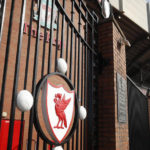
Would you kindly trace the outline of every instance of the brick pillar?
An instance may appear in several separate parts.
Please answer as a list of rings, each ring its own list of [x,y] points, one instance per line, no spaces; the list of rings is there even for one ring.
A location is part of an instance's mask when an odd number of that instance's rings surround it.
[[[116,75],[117,71],[126,81],[126,60],[125,49],[125,45],[118,47],[118,40],[122,37],[115,24],[111,21],[108,22],[103,24],[98,25],[98,42],[99,44],[98,48],[99,52],[101,52],[104,58],[109,60],[109,63],[103,70],[99,75],[98,80],[98,94],[99,92],[98,98],[99,96],[98,107],[99,112],[98,115],[98,146],[100,150],[128,150],[129,148],[128,127],[128,110],[127,113],[127,119],[126,123],[120,123],[118,122],[117,109],[117,96],[116,79]]]

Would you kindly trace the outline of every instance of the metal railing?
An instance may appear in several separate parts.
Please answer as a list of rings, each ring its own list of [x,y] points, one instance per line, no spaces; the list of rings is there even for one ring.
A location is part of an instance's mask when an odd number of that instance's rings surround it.
[[[24,0],[20,1],[21,3],[21,7],[20,16],[18,32],[17,47],[15,63],[15,68],[11,74],[14,74],[13,79],[13,88],[8,90],[7,89],[7,81],[9,77],[8,72],[10,68],[9,65],[9,61],[12,57],[10,54],[12,50],[11,47],[12,34],[14,19],[15,9],[16,0],[7,1],[7,5],[11,3],[11,7],[9,12],[8,10],[6,15],[5,13],[6,7],[6,0],[1,0],[1,7],[0,11],[1,15],[0,24],[0,46],[3,41],[3,26],[5,19],[9,17],[9,22],[8,26],[4,26],[4,28],[8,28],[6,47],[1,45],[0,53],[5,50],[5,54],[3,70],[1,74],[2,78],[0,98],[0,124],[1,126],[2,114],[3,110],[7,96],[8,92],[12,94],[11,103],[11,107],[6,110],[11,112],[9,117],[10,121],[9,131],[8,142],[7,150],[11,150],[12,146],[13,132],[14,122],[16,113],[16,97],[20,83],[20,70],[22,61],[21,56],[24,48],[23,45],[26,45],[26,55],[23,63],[25,64],[24,77],[24,84],[21,89],[26,89],[30,90],[28,85],[29,81],[29,78],[32,78],[32,82],[30,84],[32,85],[31,90],[33,97],[35,96],[36,92],[36,85],[39,79],[39,76],[42,77],[46,74],[57,71],[56,67],[57,63],[57,58],[61,57],[65,59],[68,64],[69,68],[66,75],[72,82],[76,90],[77,94],[77,98],[80,99],[80,104],[88,108],[88,117],[87,121],[79,121],[76,131],[74,135],[70,141],[65,145],[62,146],[68,150],[70,149],[75,150],[82,149],[86,150],[91,148],[92,138],[87,137],[87,125],[91,130],[90,136],[92,136],[92,115],[93,84],[93,77],[94,73],[93,68],[94,58],[97,53],[96,53],[94,44],[95,40],[95,24],[97,24],[97,21],[93,15],[88,9],[85,4],[82,0],[77,0],[79,1],[72,0],[69,2],[71,5],[71,15],[69,16],[67,11],[68,7],[65,0],[63,0],[61,5],[60,0],[52,0],[51,13],[50,25],[51,29],[47,30],[48,5],[49,0],[46,1],[45,25],[43,29],[40,24],[41,14],[41,4],[42,0],[39,0],[38,17],[36,25],[36,29],[37,33],[35,42],[35,46],[33,46],[32,27],[35,22],[33,19],[33,12],[35,1],[29,1]],[[34,105],[32,109],[31,109],[29,117],[27,121],[26,120],[24,112],[20,113],[20,119],[22,120],[20,136],[19,141],[19,150],[27,144],[22,143],[23,129],[23,120],[30,123],[28,125],[27,149],[31,150],[33,137],[34,113]],[[23,39],[25,35],[23,34],[25,17],[26,17],[27,11],[30,11],[28,31],[28,38],[25,43]],[[54,10],[55,5],[57,8],[57,19],[56,42],[56,47],[53,46],[54,36],[53,22]],[[29,66],[30,60],[31,62],[30,56],[32,52],[34,56],[33,62],[33,66],[32,77],[28,76],[30,72]],[[37,132],[36,145],[36,149],[39,149],[39,141],[41,140],[39,135]],[[43,150],[48,149],[48,144],[43,140]],[[47,31],[50,33],[49,41],[47,44],[46,39]],[[43,40],[40,40],[41,31],[44,31]],[[59,39],[61,42],[61,47],[59,52],[58,48],[58,43]],[[30,10],[27,10],[26,5],[30,3]],[[39,58],[41,58],[41,64],[39,67]],[[41,57],[39,53],[43,53]],[[1,60],[2,55],[0,55]],[[10,13],[8,16],[8,12]],[[46,53],[48,56],[47,58]]]

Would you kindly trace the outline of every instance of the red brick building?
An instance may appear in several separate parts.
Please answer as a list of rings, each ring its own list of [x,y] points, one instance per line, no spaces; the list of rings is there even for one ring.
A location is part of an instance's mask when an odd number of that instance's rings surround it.
[[[58,72],[57,67],[57,58],[63,58],[67,63],[68,69],[65,75],[71,82],[77,95],[78,104],[84,106],[87,110],[87,119],[83,121],[79,120],[78,124],[74,133],[67,143],[62,144],[64,150],[83,150],[93,149],[106,150],[129,150],[128,109],[127,93],[126,48],[130,43],[127,36],[126,30],[119,25],[123,24],[116,19],[120,14],[124,17],[121,12],[111,7],[111,11],[108,17],[104,17],[104,7],[101,7],[105,1],[100,2],[96,1],[68,0],[49,0],[51,2],[48,7],[48,0],[33,0],[34,1],[24,0],[20,1],[16,0],[9,1],[1,0],[1,7],[0,60],[0,116],[1,124],[0,139],[6,142],[0,142],[0,149],[24,149],[22,150],[31,149],[50,149],[55,145],[42,139],[40,133],[36,130],[34,125],[35,117],[34,108],[27,112],[21,112],[16,106],[16,100],[18,92],[23,89],[28,89],[32,94],[35,101],[37,83],[46,75],[54,72]],[[118,99],[119,87],[117,74],[121,75],[121,83],[125,81],[125,85],[123,93],[125,97],[123,107],[123,114],[119,113]],[[66,84],[58,76],[51,79],[56,85],[63,84],[68,88]],[[119,120],[119,115],[124,118],[123,122]],[[43,21],[45,17],[49,18],[47,22]],[[47,15],[43,10],[48,10]],[[43,122],[41,126],[45,126]]]

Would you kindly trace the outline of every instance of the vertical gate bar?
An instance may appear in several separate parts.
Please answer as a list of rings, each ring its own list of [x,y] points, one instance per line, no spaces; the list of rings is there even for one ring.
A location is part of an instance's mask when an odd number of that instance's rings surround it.
[[[28,43],[27,52],[26,63],[25,72],[24,85],[24,89],[26,89],[27,81],[28,70],[29,60],[30,46],[31,32],[32,20],[33,10],[32,12],[33,8],[33,1],[31,1],[31,9],[30,13],[31,11],[30,18],[30,23],[29,30]],[[24,112],[22,112],[21,117],[21,127],[20,128],[21,132],[20,130],[19,143],[19,150],[21,150],[21,145],[22,145],[21,141],[22,143],[23,130],[23,126],[24,116]]]
[[[1,10],[0,10],[2,14],[1,18],[0,19],[1,19],[0,26],[0,48],[1,46],[1,41],[3,28],[4,20],[5,14],[6,4],[6,0],[2,0]]]
[[[47,150],[51,150],[52,149],[52,145],[49,145],[49,149]]]
[[[88,129],[90,129],[90,132],[87,133],[89,133],[88,138],[90,143],[91,142],[89,146],[88,145],[88,149],[92,149],[92,144],[94,144],[90,141],[92,141],[93,131],[92,125],[93,121],[93,104],[92,100],[93,96],[93,78],[92,80],[93,72],[93,55],[91,51],[89,53],[88,60],[89,58],[88,62],[89,66],[88,64],[89,67],[88,72],[89,79],[88,94]],[[91,37],[92,48],[94,51],[94,21],[92,17],[92,39]]]
[[[26,0],[22,0],[22,4],[21,11],[20,20],[19,31],[18,38],[17,53],[16,57],[15,72],[14,76],[13,91],[12,97],[11,110],[10,119],[9,132],[8,139],[7,150],[11,150],[12,148],[13,131],[14,125],[15,112],[16,100],[18,85],[19,74],[20,64],[20,60],[22,48],[22,42],[23,30],[24,24],[25,12],[26,4]]]
[[[71,37],[70,50],[70,64],[69,75],[69,79],[72,80],[72,56],[73,58],[72,54],[73,56],[72,50],[73,52],[73,35],[74,29],[75,28],[71,27],[71,35],[70,39]],[[73,17],[74,11],[73,13],[74,9],[74,0],[72,0],[72,4],[71,13],[71,20],[73,24]],[[69,150],[69,147],[70,145],[68,141],[67,146],[67,150]]]
[[[62,148],[64,149],[64,144],[62,144]]]
[[[24,83],[24,89],[26,89],[27,81],[28,72],[29,60],[30,49],[31,35],[32,20],[33,12],[33,5],[34,1],[31,1],[31,8],[30,13],[31,11],[30,18],[29,32],[28,39],[27,53],[26,62],[25,72]],[[21,117],[21,127],[20,128],[21,132],[20,130],[19,143],[19,150],[21,150],[21,148],[22,142],[21,144],[22,140],[23,132],[23,127],[24,123],[23,125],[24,117],[24,112],[22,112]]]
[[[31,1],[31,6],[30,13],[31,11],[30,16],[30,20],[29,31],[28,40],[27,51],[26,64],[25,72],[24,85],[24,89],[26,89],[27,83],[28,72],[29,62],[30,49],[31,41],[31,37],[32,23],[33,11],[33,7],[34,1]]]
[[[86,102],[87,104],[87,49],[85,45],[85,55],[84,59],[85,63],[84,68],[85,68],[85,72],[84,79],[85,77],[84,82],[84,106],[87,107]],[[87,141],[86,143],[87,139],[86,126],[86,120],[84,120],[84,150],[86,150],[86,145]]]
[[[68,62],[68,50],[69,38],[69,23],[67,23],[67,31],[66,44],[66,62]]]
[[[20,130],[19,141],[19,145],[18,150],[21,150],[22,148],[22,140],[23,132],[24,118],[24,113],[21,113],[21,121]]]
[[[87,47],[85,44],[85,81],[84,86],[87,87]],[[87,39],[88,33],[87,35],[88,31],[88,24],[86,21],[85,26],[85,31],[84,36],[85,34],[84,38],[87,43],[88,43]],[[84,93],[84,98],[85,96],[84,102],[85,107],[86,106],[87,94],[87,88],[85,88]],[[86,10],[86,18],[88,18],[88,14]]]
[[[77,44],[76,46],[77,42],[77,34],[75,32],[75,46],[74,44],[75,47],[74,56],[75,54],[74,59],[74,89],[76,86],[76,59],[77,55],[76,57],[77,53],[76,55],[77,49]]]
[[[44,34],[43,46],[43,50],[42,63],[41,77],[45,76],[44,75],[44,71],[45,61],[45,54],[46,46],[47,32],[47,24],[48,10],[49,0],[47,0],[46,3],[46,7],[45,20]],[[43,150],[46,150],[46,143],[47,142],[43,141]],[[39,137],[39,135],[36,136]]]
[[[81,69],[81,105],[83,105],[83,72],[84,70],[83,67],[84,69],[83,64],[83,58],[84,60],[83,55],[83,42],[82,44],[82,56]],[[80,145],[80,150],[82,150],[82,119],[81,121],[81,130],[80,134],[81,138]]]
[[[73,51],[72,53],[73,49],[73,37],[74,29],[75,28],[71,27],[71,37],[70,50],[70,66],[69,79],[72,80],[72,65]],[[74,0],[72,0],[72,4],[71,13],[71,20],[73,24],[74,22]]]
[[[91,51],[87,51],[87,55],[88,67],[88,82],[89,80],[88,85],[87,89],[88,88],[87,92],[88,100],[88,115],[87,117],[88,129],[90,129],[90,131],[88,131],[88,139],[87,143],[89,143],[87,148],[88,150],[92,149],[92,136],[91,138],[92,134],[91,136],[92,128],[91,124],[92,122],[92,95],[91,93],[92,89],[91,85],[92,86],[91,82],[92,76],[92,66],[91,64],[92,60],[91,55]]]
[[[68,62],[68,46],[69,42],[68,44],[69,40],[69,23],[67,23],[67,32],[66,45],[66,62]],[[69,150],[70,144],[69,140],[67,143],[67,150]],[[67,71],[66,74],[67,76]],[[70,67],[69,69],[71,69]]]
[[[77,99],[79,100],[80,91],[79,86],[80,88],[80,42],[81,40],[79,35],[78,42],[78,69],[77,84]],[[78,150],[78,140],[79,128],[79,124],[77,125],[76,134],[76,150]],[[79,10],[79,15],[78,30],[79,34],[80,32],[81,28],[80,30],[81,26],[81,13]],[[79,8],[81,8],[81,0],[79,0]]]
[[[68,141],[67,144],[67,150],[69,150],[70,146],[70,141]]]
[[[87,102],[87,47],[85,44],[85,56],[84,60],[85,64],[84,66],[85,70],[84,79],[85,77],[84,82],[85,80],[84,85],[84,105],[86,108]],[[84,121],[84,150],[86,150],[86,141],[87,137],[86,130],[86,121]],[[85,34],[84,32],[85,36],[84,38],[86,42],[87,42],[87,37],[88,29],[88,25],[87,20],[85,23]],[[85,15],[86,19],[88,18],[88,13],[86,10]]]
[[[41,0],[39,2],[39,12],[38,16],[37,31],[36,43],[35,48],[34,63],[33,73],[32,84],[32,91],[33,97],[35,97],[36,83],[37,72],[38,62],[39,47],[40,31],[40,20],[41,16],[40,18],[41,14]],[[30,150],[31,150],[32,138],[33,123],[34,111],[34,104],[30,112],[29,126],[28,133],[28,144],[27,149]]]
[[[78,30],[80,34],[81,26],[81,13],[79,9],[79,16],[78,29]],[[79,0],[79,8],[81,8],[81,0]]]
[[[79,101],[79,96],[80,90],[79,92],[80,80],[80,36],[78,39],[78,68],[77,81],[77,98]],[[78,135],[79,125],[77,125],[76,134],[76,150],[78,150]]]
[[[64,44],[64,30],[65,20],[65,16],[66,15],[62,14],[62,22],[61,35],[61,52],[60,57],[63,58]],[[67,0],[63,0],[63,8],[65,11],[65,1]]]
[[[48,73],[52,72],[51,71],[51,63],[52,59],[51,61],[52,54],[52,50],[53,36],[53,16],[54,10],[55,0],[52,0],[52,4],[51,13],[51,18],[50,22],[51,20],[50,25],[50,29],[51,27],[50,32],[49,46],[49,51],[48,64]]]
[[[8,34],[7,37],[7,43],[5,56],[5,60],[3,73],[2,84],[1,90],[1,94],[0,101],[1,99],[0,104],[0,128],[1,126],[2,113],[4,100],[5,89],[6,81],[7,73],[8,61],[10,48],[10,44],[12,29],[12,23],[14,11],[14,6],[15,0],[12,0],[11,7],[9,22]]]
[[[36,150],[39,150],[39,134],[37,132],[37,139],[36,146]]]
[[[92,50],[94,50],[94,41],[96,40],[94,39],[94,32],[95,32],[95,29],[94,29],[94,18],[92,17],[92,39],[91,39],[91,43],[92,43]],[[92,55],[93,58],[93,55]],[[93,64],[92,64],[93,65]],[[93,68],[93,67],[92,68]],[[92,69],[93,70],[93,69]]]
[[[77,40],[77,36],[75,32],[75,43],[74,47],[75,45],[74,50],[74,89],[76,86],[76,58],[77,46],[76,47]],[[74,136],[76,135],[73,135],[72,140],[72,150],[74,150]]]
[[[58,9],[57,21],[57,25],[56,38],[56,43],[55,56],[55,71],[56,73],[57,62],[58,50],[58,46],[59,32],[59,18],[60,14]]]
[[[90,129],[90,131],[88,131],[88,144],[90,141],[90,144],[88,146],[88,150],[92,149],[92,140],[91,142],[92,138],[92,125],[91,127],[92,119],[92,82],[91,84],[92,76],[92,66],[91,61],[92,63],[92,59],[91,55],[92,55],[90,51],[87,51],[88,59],[87,57],[88,63],[88,78],[89,82],[88,87],[88,95],[87,93],[88,99],[88,117],[87,121],[88,125],[88,129]]]
[[[44,34],[43,47],[43,51],[42,62],[42,66],[41,77],[43,77],[44,73],[44,72],[45,60],[44,62],[45,58],[45,54],[46,44],[47,34],[46,30],[47,32],[47,22],[48,12],[48,8],[49,0],[47,0],[46,3],[46,10],[45,21]]]
[[[91,53],[91,72],[92,76],[91,81],[91,89],[92,87],[91,92],[92,104],[91,108],[92,107],[91,113],[92,115],[92,119],[91,117],[92,121],[90,125],[91,128],[93,125],[93,108],[94,110],[93,105],[93,99],[94,93],[92,92],[94,92],[93,88],[94,90],[93,84],[94,86],[93,82],[94,72],[93,65],[94,67],[94,55],[95,54]],[[92,50],[96,49],[95,48],[95,38],[94,34],[95,34],[94,22],[95,22],[93,18],[92,19]],[[94,133],[94,129],[92,129],[92,133],[91,131],[93,141],[95,140],[93,139],[94,137],[93,138]],[[94,141],[92,144],[92,149],[93,147],[93,145]]]
[[[47,146],[45,140],[43,143],[43,150],[44,150],[48,149],[45,147]]]

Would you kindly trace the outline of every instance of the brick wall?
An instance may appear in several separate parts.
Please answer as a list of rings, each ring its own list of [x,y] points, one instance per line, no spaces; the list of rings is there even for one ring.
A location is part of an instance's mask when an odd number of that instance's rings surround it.
[[[101,74],[99,75],[98,80],[99,87],[98,88],[99,97],[98,106],[99,110],[98,119],[98,134],[99,132],[98,139],[98,145],[99,149],[104,150],[128,150],[128,121],[125,123],[118,123],[117,114],[117,98],[116,79],[116,75],[117,71],[125,80],[126,78],[126,65],[125,46],[123,45],[119,47],[118,46],[118,41],[121,37],[121,36],[117,28],[112,21],[109,21],[109,22],[102,24],[101,23],[98,27],[99,39],[98,37],[99,49],[98,49],[102,54],[105,59],[109,60],[109,64],[105,67]]]

